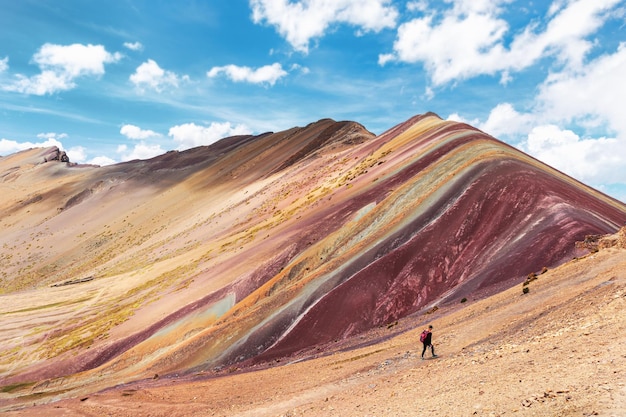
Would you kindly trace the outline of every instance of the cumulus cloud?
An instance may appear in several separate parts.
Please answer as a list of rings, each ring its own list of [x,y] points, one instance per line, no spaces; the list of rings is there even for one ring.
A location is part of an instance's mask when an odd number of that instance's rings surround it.
[[[533,128],[528,136],[526,142],[522,143],[521,148],[532,155],[551,166],[560,170],[585,183],[595,186],[603,184],[620,183],[626,182],[626,174],[622,168],[626,163],[626,146],[620,141],[615,138],[582,138],[571,130],[561,128],[554,125],[541,125]]]
[[[242,124],[233,125],[229,122],[220,123],[214,122],[207,126],[203,126],[190,123],[174,126],[169,129],[169,134],[178,145],[178,150],[183,150],[198,146],[209,145],[223,138],[231,136],[252,134],[252,132],[248,127]]]
[[[142,129],[137,126],[129,124],[121,126],[120,133],[130,139],[138,140],[142,140],[154,137],[162,136],[160,134],[151,130],[146,130]]]
[[[383,54],[379,56],[379,63],[384,64],[392,59],[412,63],[422,62],[436,86],[460,78],[466,78],[483,73],[492,73],[498,69],[503,50],[498,43],[509,28],[507,22],[491,14],[472,11],[466,15],[459,14],[454,9],[447,12],[440,22],[434,15],[417,18],[403,24],[399,28],[393,54]]]
[[[87,157],[87,149],[81,146],[76,146],[74,147],[68,148],[66,152],[71,162],[79,163],[83,163],[86,161]]]
[[[87,149],[81,146],[70,147],[69,149],[65,148],[61,141],[69,136],[64,133],[45,132],[47,133],[38,133],[36,136],[39,141],[33,142],[28,141],[24,142],[20,142],[6,139],[0,139],[0,155],[6,155],[28,149],[37,148],[45,148],[55,146],[61,150],[65,150],[71,162],[79,163],[83,163],[87,162]],[[100,165],[105,165],[97,162],[88,161],[88,163],[94,163]],[[109,163],[115,163],[112,159]]]
[[[48,133],[40,133],[35,136],[41,141],[35,142],[21,142],[5,139],[0,139],[0,155],[5,155],[32,148],[45,148],[55,146],[61,150],[65,150],[71,162],[80,163],[87,163],[101,165],[106,165],[103,163],[91,161],[87,161],[87,156],[88,152],[85,147],[79,146],[70,147],[69,149],[64,147],[61,140],[68,138],[68,134],[63,133],[46,132]],[[108,165],[116,162],[109,158],[107,162]],[[99,161],[104,162],[104,160]]]
[[[129,124],[125,124],[120,129],[120,133],[129,139],[140,142],[130,147],[124,144],[118,146],[117,151],[121,161],[127,161],[137,159],[148,159],[162,154],[166,151],[159,144],[149,143],[147,140],[161,137],[162,135],[157,132],[151,130],[143,129],[135,125]],[[108,164],[103,158],[101,162]],[[103,163],[99,163],[101,166]]]
[[[38,139],[49,140],[55,140],[59,141],[69,136],[65,133],[61,133],[49,132],[47,133],[40,133],[36,135]]]
[[[540,87],[535,111],[537,115],[547,115],[559,125],[569,123],[593,133],[597,128],[615,133],[614,137],[603,137],[595,138],[591,135],[581,138],[560,128],[558,133],[554,127],[548,129],[539,127],[528,136],[525,146],[531,154],[543,160],[552,161],[556,167],[581,180],[595,184],[626,183],[626,124],[622,109],[623,98],[626,94],[626,86],[623,82],[623,75],[626,71],[626,43],[621,43],[615,53],[602,55],[576,71],[564,71],[552,74]]]
[[[621,43],[615,52],[599,56],[580,67],[567,67],[560,71],[551,73],[539,87],[537,95],[526,111],[518,111],[511,103],[501,103],[494,107],[484,123],[473,121],[473,125],[496,137],[517,143],[519,148],[540,160],[583,182],[601,189],[610,184],[626,184],[626,122],[621,111],[623,98],[626,94],[626,86],[623,82],[623,75],[626,71],[626,43]],[[608,134],[596,132],[613,132]]]
[[[130,50],[137,51],[143,50],[143,45],[139,42],[126,42],[122,45],[126,48]]]
[[[609,186],[626,183],[626,139],[618,137],[605,137],[581,136],[571,129],[563,127],[568,121],[540,112],[537,107],[531,112],[518,112],[507,102],[494,107],[485,123],[481,123],[477,120],[470,121],[464,120],[458,115],[451,115],[448,119],[469,123],[500,139],[509,138],[516,142],[518,148],[543,162],[587,184],[599,189],[605,189]],[[622,198],[626,198],[626,193]]]
[[[16,80],[2,86],[3,90],[35,95],[43,95],[73,89],[76,85],[75,80],[80,77],[91,76],[102,76],[105,72],[105,64],[114,63],[122,58],[121,54],[107,52],[103,45],[80,44],[60,45],[45,43],[33,57],[32,61],[39,66],[41,73],[30,77],[20,74],[16,74]]]
[[[161,148],[161,146],[157,144],[150,144],[143,142],[136,144],[131,148],[126,145],[118,145],[117,152],[120,156],[121,161],[128,161],[138,159],[148,159],[165,153],[165,150]]]
[[[63,72],[68,74],[73,77],[77,77],[83,75],[101,75],[105,73],[104,64],[118,61],[121,57],[120,53],[111,54],[101,45],[87,45],[75,44],[67,46],[50,44],[45,44],[41,48],[35,55],[33,59],[41,68],[61,68]]]
[[[8,70],[9,66],[8,65],[8,57],[4,57],[6,58],[0,59],[0,73],[4,72],[4,71]]]
[[[49,135],[40,138],[45,140],[38,142],[32,142],[28,141],[24,142],[19,142],[14,140],[10,140],[5,138],[0,139],[0,155],[6,155],[32,148],[47,147],[57,146],[59,149],[63,149],[62,143],[58,140],[58,136],[50,136]]]
[[[87,163],[97,165],[103,166],[110,165],[117,163],[117,161],[107,156],[97,156],[88,161]]]
[[[413,12],[417,11],[420,12],[424,12],[428,10],[429,6],[427,1],[425,0],[420,0],[418,1],[411,1],[407,2],[406,7],[408,11]]]
[[[605,122],[611,130],[615,131],[621,140],[626,141],[626,119],[623,113],[623,102],[626,95],[626,83],[624,83],[624,74],[626,74],[626,43],[621,43],[615,53],[600,56],[582,68],[575,71],[564,71],[551,74],[541,86],[538,98],[538,111],[549,113],[552,117],[565,120],[575,120],[584,125],[588,124],[592,126]]]
[[[348,24],[356,27],[359,32],[378,32],[383,29],[395,27],[398,16],[398,10],[391,4],[391,0],[337,0],[333,1],[321,0],[304,0],[300,1],[280,0],[251,0],[252,18],[255,23],[266,23],[275,27],[279,34],[285,38],[292,46],[296,50],[307,54],[311,40],[321,38],[330,27],[335,24]]]
[[[163,70],[154,60],[151,59],[141,64],[129,78],[132,83],[139,89],[149,88],[159,92],[168,87],[178,87],[179,83],[179,77],[174,72]]]
[[[501,138],[504,137],[515,137],[521,133],[526,134],[537,122],[537,117],[527,113],[520,113],[509,103],[501,103],[492,109],[487,119],[484,123],[476,122],[473,125],[495,137]]]
[[[458,0],[452,2],[452,7],[440,12],[434,11],[404,23],[399,27],[392,52],[379,55],[379,64],[383,65],[393,60],[411,63],[422,63],[436,86],[485,74],[492,75],[502,72],[501,83],[510,82],[512,73],[527,68],[546,56],[554,56],[562,66],[580,67],[594,44],[585,38],[594,33],[610,16],[610,12],[621,0],[575,0],[551,9],[548,16],[549,22],[542,31],[532,22],[521,32],[514,35],[510,44],[506,44],[510,25],[500,17],[504,10],[503,5],[512,0],[479,1]]]
[[[266,84],[273,85],[281,78],[288,74],[278,62],[273,64],[260,67],[255,69],[245,66],[241,66],[231,65],[214,67],[206,73],[209,78],[213,78],[219,76],[220,74],[224,74],[230,79],[235,82],[246,82],[256,84]]]
[[[478,125],[480,122],[478,119],[470,120],[467,119],[457,113],[453,113],[448,116],[446,120],[469,124],[469,125],[478,127]]]

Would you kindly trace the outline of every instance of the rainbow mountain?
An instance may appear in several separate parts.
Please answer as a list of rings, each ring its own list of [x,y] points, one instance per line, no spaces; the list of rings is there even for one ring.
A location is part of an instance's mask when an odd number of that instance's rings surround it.
[[[356,122],[338,122],[328,119],[276,133],[226,138],[212,145],[104,167],[75,165],[54,160],[59,149],[32,149],[0,158],[0,256],[3,266],[0,276],[0,387],[19,387],[0,393],[0,405],[51,401],[158,375],[218,372],[223,369],[268,364],[304,352],[317,352],[332,343],[439,307],[475,300],[521,283],[530,274],[562,264],[582,253],[575,243],[590,235],[613,233],[626,223],[626,206],[467,124],[446,121],[431,113],[414,117],[377,136]]]

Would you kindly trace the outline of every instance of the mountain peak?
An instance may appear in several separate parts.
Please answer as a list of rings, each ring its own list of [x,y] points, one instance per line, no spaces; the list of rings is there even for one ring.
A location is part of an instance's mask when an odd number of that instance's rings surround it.
[[[0,386],[49,379],[63,385],[66,395],[160,374],[193,372],[265,363],[354,336],[415,314],[459,303],[460,299],[480,299],[522,282],[529,273],[555,267],[590,250],[574,245],[589,235],[614,233],[626,222],[626,206],[466,124],[444,121],[432,112],[414,117],[376,137],[357,122],[325,120],[279,132],[226,138],[212,145],[96,169],[78,169],[42,164],[14,173],[17,164],[50,154],[49,150],[37,150],[0,159],[4,197],[0,209],[2,273],[0,277],[6,305],[0,327],[19,314],[25,324],[18,330],[32,342],[16,336],[2,339]],[[56,391],[40,386],[43,397]],[[105,374],[106,383],[93,383]]]

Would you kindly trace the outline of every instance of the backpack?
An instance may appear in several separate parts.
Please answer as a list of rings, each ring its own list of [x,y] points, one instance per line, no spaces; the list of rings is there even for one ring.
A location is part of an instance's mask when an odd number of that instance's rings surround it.
[[[429,331],[428,330],[424,330],[420,335],[420,342],[422,342],[423,343],[426,339],[429,333]]]

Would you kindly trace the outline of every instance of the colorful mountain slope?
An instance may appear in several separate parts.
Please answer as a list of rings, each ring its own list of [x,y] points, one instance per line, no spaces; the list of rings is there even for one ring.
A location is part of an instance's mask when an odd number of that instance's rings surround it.
[[[106,167],[81,167],[42,160],[51,150],[35,149],[0,158],[0,227],[0,258],[3,262],[0,313],[0,386],[22,387],[4,394],[7,404],[18,404],[34,392],[42,402],[57,396],[70,396],[157,374],[205,371],[230,365],[267,361],[386,324],[413,313],[465,298],[479,298],[521,282],[528,273],[560,264],[578,255],[574,242],[592,234],[615,233],[626,221],[626,205],[580,183],[468,125],[445,121],[432,113],[417,116],[376,137],[356,123],[325,120],[283,132],[227,138],[214,145]]]

